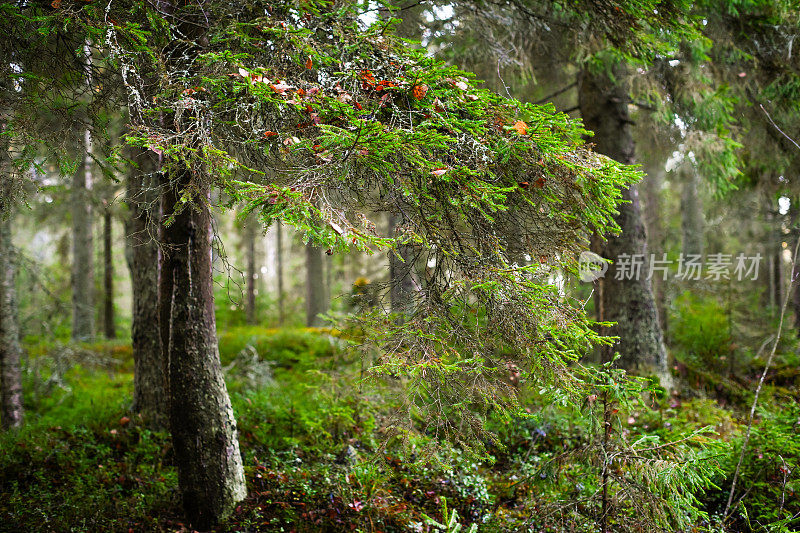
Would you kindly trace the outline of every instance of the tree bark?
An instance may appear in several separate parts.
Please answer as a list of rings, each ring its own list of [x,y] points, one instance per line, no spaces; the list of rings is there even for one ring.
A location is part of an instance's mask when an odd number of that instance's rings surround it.
[[[10,219],[0,216],[0,366],[2,371],[0,385],[2,392],[2,428],[7,429],[20,427],[23,421],[22,378],[20,363],[22,350],[20,345],[16,285],[17,256],[11,238],[11,228]]]
[[[318,327],[322,325],[323,321],[319,315],[328,311],[328,302],[325,296],[325,292],[323,256],[323,249],[310,243],[305,246],[306,252],[306,272],[307,276],[306,285],[306,325],[309,327]]]
[[[158,191],[157,162],[153,153],[145,150],[139,150],[134,158],[138,168],[131,169],[128,179],[127,199],[130,215],[127,234],[129,246],[128,260],[131,277],[133,303],[131,332],[134,364],[134,389],[133,410],[141,415],[151,427],[167,426],[167,402],[165,384],[164,364],[158,326],[159,322],[158,296],[159,276],[158,219]]]
[[[208,203],[209,187],[207,179],[195,176],[193,181],[190,169],[180,168],[163,185],[167,189],[162,195],[162,211],[165,221],[174,214],[174,221],[168,226],[162,225],[161,278],[159,300],[161,323],[162,347],[167,365],[170,426],[184,508],[190,522],[196,529],[207,529],[226,517],[247,494],[235,420],[220,362],[216,334],[211,255],[211,216]],[[190,180],[197,191],[194,203],[176,214],[174,209],[182,191],[189,186]]]
[[[84,145],[86,152],[83,159],[83,164],[73,176],[71,196],[72,210],[72,337],[73,341],[83,341],[91,339],[94,335],[94,254],[92,228],[92,212],[90,194],[92,183],[92,159],[90,155],[92,149],[91,132],[87,129],[84,134]]]
[[[622,231],[619,236],[607,235],[605,242],[599,242],[599,250],[602,256],[614,261],[600,282],[602,295],[599,307],[602,311],[601,320],[616,322],[606,333],[620,338],[619,343],[612,348],[620,353],[619,366],[641,374],[657,375],[664,386],[671,386],[671,382],[658,314],[649,279],[649,258],[647,254],[646,237],[636,186],[621,191],[624,202],[618,207],[619,213],[615,218]],[[629,99],[625,85],[606,76],[582,72],[579,79],[579,107],[586,127],[596,133],[592,139],[598,151],[622,163],[633,164],[635,149],[627,103]],[[642,254],[644,261],[640,275],[629,279],[616,279],[620,263],[620,256]],[[624,80],[626,73],[621,69],[614,73],[616,80]],[[607,352],[606,359],[612,354]]]
[[[104,336],[108,339],[112,339],[116,338],[115,326],[114,303],[113,274],[112,228],[112,219],[111,212],[108,205],[106,205],[103,218],[103,246],[104,268],[104,289],[103,322]]]

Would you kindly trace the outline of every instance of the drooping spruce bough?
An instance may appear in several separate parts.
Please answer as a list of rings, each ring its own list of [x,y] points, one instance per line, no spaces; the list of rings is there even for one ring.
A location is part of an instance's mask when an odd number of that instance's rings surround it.
[[[488,408],[513,409],[513,394],[502,378],[513,363],[541,384],[568,384],[569,365],[599,340],[577,304],[560,295],[550,279],[558,269],[574,271],[576,253],[585,247],[587,234],[615,229],[612,217],[621,189],[638,179],[638,172],[593,153],[581,140],[586,133],[580,123],[546,106],[525,105],[480,88],[469,75],[409,49],[404,42],[391,37],[390,23],[361,27],[348,3],[323,11],[310,4],[305,9],[271,6],[267,15],[217,11],[207,21],[207,42],[197,44],[172,71],[148,54],[152,40],[179,38],[131,26],[110,28],[108,42],[117,43],[111,57],[127,75],[134,131],[128,140],[162,154],[167,175],[171,166],[188,165],[193,174],[178,203],[186,207],[207,201],[196,194],[208,179],[226,192],[232,203],[245,202],[268,224],[277,218],[304,231],[309,239],[337,253],[351,247],[375,251],[412,243],[430,269],[420,281],[411,315],[400,323],[377,311],[360,316],[361,326],[382,349],[373,373],[409,377],[406,400],[430,415],[453,409],[463,422],[450,428],[451,417],[422,417],[458,439],[481,427],[479,415]],[[406,222],[397,235],[380,235],[370,217],[379,212],[400,213]],[[149,44],[142,51],[124,43],[138,39]],[[163,18],[163,29],[176,30]]]
[[[587,133],[578,122],[548,106],[523,104],[481,88],[470,75],[425,56],[391,35],[391,21],[364,27],[351,3],[262,3],[173,6],[160,11],[140,2],[55,3],[42,8],[35,21],[53,32],[71,32],[93,40],[95,69],[116,73],[127,97],[131,131],[127,141],[160,154],[163,176],[175,177],[183,167],[191,174],[181,190],[175,214],[210,202],[201,192],[214,185],[225,191],[230,203],[246,202],[267,224],[277,218],[305,232],[308,238],[338,254],[350,247],[377,252],[411,242],[429,268],[416,293],[412,315],[400,323],[374,311],[358,317],[369,339],[382,348],[373,373],[409,377],[407,400],[432,415],[446,406],[468,422],[455,429],[465,437],[480,426],[480,413],[489,408],[514,409],[513,393],[503,379],[511,362],[538,384],[575,386],[570,366],[592,345],[601,341],[580,309],[583,304],[562,296],[551,281],[557,271],[574,272],[577,252],[585,248],[588,234],[616,229],[612,218],[622,189],[640,178],[635,170],[592,152],[582,139]],[[379,235],[369,217],[380,212],[401,213],[406,223],[397,235]],[[424,418],[447,431],[449,417]]]

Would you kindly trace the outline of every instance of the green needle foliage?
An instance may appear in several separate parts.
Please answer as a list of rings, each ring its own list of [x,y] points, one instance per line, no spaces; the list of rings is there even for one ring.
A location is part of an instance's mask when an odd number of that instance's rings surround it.
[[[514,364],[530,382],[564,390],[581,389],[570,365],[601,340],[582,311],[582,304],[563,297],[552,282],[554,274],[575,271],[576,253],[585,247],[587,235],[618,230],[612,219],[621,189],[640,179],[638,172],[592,152],[582,140],[587,134],[579,122],[548,106],[524,104],[484,89],[468,74],[422,54],[392,36],[391,22],[364,27],[350,2],[216,3],[156,10],[148,3],[128,1],[109,4],[53,2],[49,9],[23,4],[2,5],[9,18],[50,36],[69,33],[76,42],[91,42],[94,68],[117,74],[117,86],[127,97],[130,126],[127,142],[161,154],[163,175],[169,178],[188,167],[192,179],[181,192],[179,211],[210,200],[198,194],[209,182],[226,192],[230,204],[246,203],[243,217],[254,211],[266,225],[277,219],[305,231],[306,238],[336,254],[352,246],[374,252],[411,244],[429,269],[420,279],[412,314],[403,320],[369,310],[357,320],[366,347],[378,346],[380,355],[371,372],[403,379],[407,408],[398,419],[398,432],[420,423],[440,435],[468,439],[482,433],[482,417],[495,409],[507,414],[517,410],[514,390],[504,378]],[[400,213],[406,222],[395,235],[380,235],[371,216],[381,212]]]

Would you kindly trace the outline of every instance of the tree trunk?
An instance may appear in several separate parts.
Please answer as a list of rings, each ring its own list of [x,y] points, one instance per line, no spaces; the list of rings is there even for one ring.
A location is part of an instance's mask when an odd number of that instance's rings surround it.
[[[245,307],[247,324],[252,325],[257,323],[256,314],[256,259],[255,254],[256,230],[255,226],[257,222],[255,217],[250,216],[245,222],[244,233],[246,252],[246,300]]]
[[[114,304],[113,275],[112,232],[112,217],[108,204],[104,210],[103,225],[103,246],[104,268],[104,293],[103,320],[104,336],[108,339],[112,339],[116,338],[115,327]]]
[[[90,192],[92,185],[92,160],[90,153],[92,149],[91,132],[87,129],[84,135],[84,144],[86,152],[81,168],[74,174],[71,193],[72,213],[72,337],[73,341],[83,341],[91,339],[94,335],[94,257]]]
[[[190,169],[181,168],[162,184],[167,189],[162,195],[162,211],[165,221],[173,214],[175,220],[168,226],[161,226],[162,244],[160,292],[159,297],[161,338],[167,369],[170,425],[184,508],[190,523],[197,529],[207,529],[226,517],[247,494],[235,420],[220,362],[216,335],[211,254],[211,214],[207,203],[210,195],[208,181],[192,177]],[[181,193],[190,185],[198,191],[194,203],[177,214],[174,209]]]
[[[165,384],[164,364],[158,327],[159,321],[158,298],[159,272],[158,221],[157,163],[152,152],[139,150],[135,158],[138,168],[131,169],[128,179],[127,201],[130,213],[130,220],[128,225],[129,265],[131,276],[133,306],[131,331],[134,365],[134,391],[133,410],[141,415],[153,427],[165,426],[167,422],[167,402]]]
[[[324,297],[326,302],[328,302],[328,306],[330,309],[330,302],[332,302],[334,273],[334,268],[333,255],[326,255],[323,257],[325,273],[325,288]]]
[[[20,362],[22,349],[20,345],[16,286],[15,282],[17,265],[17,256],[11,238],[11,224],[9,219],[4,219],[0,214],[0,366],[2,370],[0,385],[2,392],[2,427],[5,429],[21,427],[23,417],[22,384]]]
[[[606,235],[606,241],[598,244],[602,256],[614,261],[600,282],[602,295],[599,307],[602,311],[601,320],[617,322],[605,333],[620,337],[619,343],[612,348],[620,353],[619,366],[641,374],[654,374],[660,378],[663,386],[670,386],[671,382],[658,314],[649,279],[649,258],[647,254],[646,237],[636,186],[621,191],[624,202],[618,206],[619,214],[614,218],[623,231],[619,236]],[[596,133],[592,139],[598,151],[622,163],[633,164],[635,149],[627,103],[629,99],[625,86],[604,76],[595,76],[583,71],[579,80],[579,106],[586,127]],[[640,274],[632,279],[615,279],[622,254],[642,254],[644,263]],[[625,73],[620,69],[615,75],[618,81],[625,79]]]
[[[682,252],[684,256],[691,255],[697,255],[702,256],[704,252],[704,222],[702,202],[698,195],[698,185],[699,179],[696,169],[688,162],[684,162],[678,172],[682,183],[681,209],[682,217]]]
[[[648,248],[660,260],[665,250],[665,235],[662,222],[662,189],[666,172],[663,161],[659,160],[657,164],[650,164],[645,168],[646,176],[640,184],[642,195],[643,209]],[[667,333],[667,320],[665,283],[662,275],[654,275],[651,281],[659,317],[659,321],[663,334]]]
[[[306,325],[309,327],[318,327],[322,325],[323,321],[319,315],[328,311],[328,302],[325,297],[323,255],[323,249],[310,243],[306,245],[306,272],[307,276],[306,285]]]
[[[279,325],[283,325],[285,318],[285,304],[284,279],[283,256],[283,237],[282,239],[283,229],[282,224],[278,220],[276,227],[276,270],[277,280]]]
[[[794,264],[791,275],[789,291],[791,289],[791,303],[794,314],[794,324],[795,334],[800,338],[800,264]],[[789,224],[791,229],[790,240],[793,240],[791,249],[795,251],[797,244],[797,240],[800,239],[800,228],[798,228],[798,218],[800,215],[800,210],[797,206],[794,200],[790,203],[789,218]]]
[[[414,289],[413,270],[414,266],[413,257],[413,247],[406,245],[400,245],[396,252],[389,251],[390,283],[390,303],[392,313],[407,314],[411,312],[413,304],[412,300]],[[389,229],[397,234],[404,222],[401,216],[394,214],[389,217]]]
[[[776,208],[774,214],[774,225],[772,229],[772,239],[774,246],[773,250],[774,260],[773,269],[774,267],[775,288],[776,314],[780,314],[780,309],[784,302],[785,288],[784,260],[783,259],[784,251],[783,244],[784,240],[783,225],[784,217]]]
[[[769,196],[765,196],[763,202],[765,213],[764,217],[766,222],[765,227],[766,238],[765,251],[767,267],[767,279],[768,283],[767,300],[773,317],[777,317],[783,302],[783,282],[782,255],[783,251],[782,244],[783,240],[782,223],[783,217],[778,213],[773,200]]]

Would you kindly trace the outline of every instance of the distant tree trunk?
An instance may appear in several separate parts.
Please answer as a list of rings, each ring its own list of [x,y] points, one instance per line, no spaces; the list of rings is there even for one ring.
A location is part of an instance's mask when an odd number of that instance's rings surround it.
[[[414,287],[413,272],[413,250],[411,246],[401,244],[396,251],[389,251],[390,281],[390,304],[392,313],[406,314],[411,311]],[[390,230],[396,235],[404,222],[400,215],[392,214],[389,219]]]
[[[154,428],[167,424],[167,404],[164,368],[159,331],[158,289],[159,280],[158,215],[159,214],[157,165],[155,154],[146,150],[139,150],[135,157],[138,168],[131,169],[128,177],[127,200],[130,216],[127,228],[129,248],[128,261],[131,277],[133,306],[131,335],[134,361],[134,391],[133,410],[138,413]]]
[[[194,528],[204,530],[219,522],[247,495],[235,420],[220,362],[216,333],[211,254],[211,215],[207,202],[210,196],[208,180],[193,176],[189,168],[175,169],[170,180],[164,180],[165,191],[162,195],[162,212],[165,220],[174,214],[174,221],[169,226],[161,225],[162,256],[159,300],[162,347],[167,366],[170,427],[184,508]],[[190,186],[197,191],[195,203],[176,214],[175,207],[181,193]]]
[[[791,300],[792,307],[794,314],[794,327],[796,335],[800,338],[800,264],[794,264],[790,280]],[[790,205],[789,218],[789,222],[791,230],[791,236],[794,240],[792,251],[797,247],[797,242],[800,238],[800,227],[797,226],[800,219],[800,211],[794,200]]]
[[[348,254],[350,260],[349,264],[350,268],[350,287],[351,289],[356,280],[361,274],[361,254],[357,250],[351,249]]]
[[[86,152],[83,159],[83,164],[73,176],[71,196],[72,212],[72,340],[77,341],[90,340],[94,335],[94,254],[92,228],[92,214],[90,192],[92,185],[92,170],[93,162],[90,154],[92,149],[91,132],[87,129],[84,135],[84,144]]]
[[[0,385],[2,392],[2,426],[5,429],[21,427],[23,417],[22,386],[20,362],[21,355],[16,286],[15,282],[17,265],[17,255],[11,239],[11,222],[0,213],[0,366],[2,370]]]
[[[619,214],[614,218],[623,231],[619,236],[606,235],[606,242],[598,242],[601,255],[614,261],[600,282],[602,296],[598,308],[602,310],[602,320],[617,322],[607,334],[621,337],[619,343],[612,348],[621,354],[619,363],[623,368],[643,374],[656,374],[664,386],[670,386],[671,382],[656,305],[648,276],[649,270],[645,229],[641,214],[637,189],[633,186],[622,192],[622,199],[630,202],[618,205]],[[629,99],[625,85],[603,76],[595,76],[583,71],[579,80],[579,106],[586,127],[596,133],[592,139],[598,151],[622,163],[633,163],[635,149],[627,103]],[[629,279],[615,280],[620,258],[624,254],[642,254],[644,261],[640,275]],[[625,72],[614,73],[618,80],[625,79]]]
[[[395,28],[396,35],[403,38],[419,41],[422,37],[424,12],[428,7],[424,2],[420,2],[415,0],[397,3],[397,10],[391,10],[388,8],[381,8],[379,15],[382,20],[386,20],[391,15],[401,20]]]
[[[704,228],[703,205],[698,193],[698,187],[699,177],[696,170],[690,162],[684,162],[678,171],[682,184],[681,206],[682,220],[682,254],[687,255],[704,255]]]
[[[333,289],[334,269],[333,256],[327,254],[323,257],[325,272],[325,288],[324,297],[326,302],[328,302],[328,306],[330,309],[330,303],[332,300]]]
[[[774,246],[773,250],[774,262],[773,266],[775,279],[775,291],[776,313],[780,313],[780,309],[784,301],[785,281],[785,277],[783,265],[783,256],[784,252],[783,245],[784,237],[782,224],[784,217],[776,212],[775,221],[775,226],[773,229],[773,238]]]
[[[795,264],[793,267],[791,291],[792,289],[792,305],[794,313],[794,323],[796,335],[800,338],[800,264]],[[795,232],[795,240],[800,239],[800,232]],[[797,246],[796,241],[794,246]]]
[[[284,278],[283,255],[283,240],[282,236],[283,230],[282,225],[279,220],[276,224],[276,271],[277,279],[278,301],[279,325],[283,325],[285,318],[285,303]]]
[[[662,189],[666,172],[664,162],[660,160],[655,164],[647,165],[645,169],[646,176],[639,186],[642,196],[643,209],[648,249],[660,259],[665,250],[665,236],[662,221]],[[665,285],[662,275],[654,275],[651,281],[653,285],[653,290],[658,312],[660,326],[666,335],[667,321]]]
[[[771,197],[765,196],[763,202],[766,235],[765,244],[765,250],[767,269],[767,298],[773,317],[776,317],[783,302],[783,281],[782,256],[783,250],[782,246],[783,238],[782,224],[783,218],[778,212]]]
[[[328,302],[325,297],[323,254],[323,249],[310,243],[305,246],[306,252],[306,325],[309,327],[319,327],[323,322],[319,315],[328,311]]]
[[[110,208],[106,204],[103,217],[103,247],[104,269],[104,285],[103,326],[105,338],[110,339],[116,338],[114,309],[113,270],[112,239],[112,218]]]
[[[255,247],[256,239],[256,218],[251,216],[248,219],[244,228],[244,233],[246,252],[246,318],[248,325],[253,325],[257,323],[256,312],[256,253]]]

